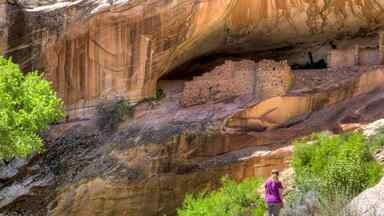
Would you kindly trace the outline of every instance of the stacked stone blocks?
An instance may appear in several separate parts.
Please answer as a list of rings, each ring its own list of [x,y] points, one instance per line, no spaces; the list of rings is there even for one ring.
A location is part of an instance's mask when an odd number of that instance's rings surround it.
[[[259,98],[265,98],[280,95],[284,95],[289,89],[293,81],[293,74],[289,66],[286,61],[281,62],[277,62],[269,60],[264,60],[257,63],[249,60],[236,61],[226,61],[224,64],[217,67],[212,71],[204,74],[202,76],[194,77],[192,81],[186,82],[185,85],[181,102],[185,106],[189,106],[212,102],[216,102],[242,95],[253,95]]]

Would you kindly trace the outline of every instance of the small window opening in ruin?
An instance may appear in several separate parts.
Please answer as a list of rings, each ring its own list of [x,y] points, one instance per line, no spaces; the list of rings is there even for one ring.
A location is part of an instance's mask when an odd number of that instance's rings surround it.
[[[300,69],[323,69],[327,68],[327,64],[325,60],[323,59],[321,59],[317,61],[315,61],[313,55],[311,51],[310,51],[307,53],[308,57],[308,62],[306,64],[302,65],[296,63],[291,65],[291,68],[295,70]]]
[[[332,42],[334,41],[330,41],[329,43],[332,49],[337,49],[337,46]]]

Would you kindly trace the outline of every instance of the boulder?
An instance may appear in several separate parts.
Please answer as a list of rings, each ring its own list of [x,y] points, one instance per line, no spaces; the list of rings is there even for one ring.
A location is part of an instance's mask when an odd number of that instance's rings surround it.
[[[373,187],[366,190],[353,199],[350,203],[347,208],[350,213],[350,215],[367,216],[384,216],[384,177],[377,185]]]

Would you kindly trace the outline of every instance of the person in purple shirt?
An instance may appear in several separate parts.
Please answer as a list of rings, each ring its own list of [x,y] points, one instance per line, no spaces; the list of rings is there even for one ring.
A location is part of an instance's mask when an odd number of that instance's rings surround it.
[[[265,182],[265,201],[267,205],[268,211],[268,216],[278,216],[283,205],[282,193],[283,187],[280,181],[279,180],[279,171],[275,169],[273,170],[272,171],[272,177]]]

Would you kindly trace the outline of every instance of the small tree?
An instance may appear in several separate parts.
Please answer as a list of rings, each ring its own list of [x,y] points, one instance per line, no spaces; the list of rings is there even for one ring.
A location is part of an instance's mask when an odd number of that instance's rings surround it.
[[[0,56],[0,159],[8,159],[14,157],[23,157],[27,156],[33,152],[41,152],[43,149],[43,144],[38,132],[47,128],[49,124],[53,123],[64,116],[62,102],[56,95],[49,82],[43,79],[37,72],[33,72],[23,75],[18,65],[14,64],[11,60],[6,60]]]

